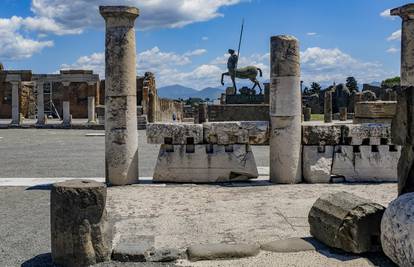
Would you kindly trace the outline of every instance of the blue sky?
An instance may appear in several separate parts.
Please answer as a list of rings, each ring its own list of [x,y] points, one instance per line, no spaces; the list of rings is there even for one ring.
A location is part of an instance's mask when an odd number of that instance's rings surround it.
[[[246,25],[239,66],[256,65],[262,68],[265,74],[264,80],[269,79],[269,40],[272,35],[285,34],[295,35],[300,41],[302,54],[302,79],[307,83],[315,81],[330,85],[333,81],[342,82],[348,76],[353,75],[361,82],[373,82],[399,74],[401,19],[387,16],[387,9],[400,6],[409,2],[397,0],[269,0],[163,0],[1,0],[0,19],[0,59],[7,69],[31,69],[36,73],[53,73],[62,68],[89,68],[104,76],[104,22],[98,13],[98,6],[104,4],[133,5],[140,8],[141,14],[137,21],[137,70],[139,74],[149,71],[155,72],[159,86],[180,84],[198,89],[210,86],[219,86],[220,73],[225,70],[227,48],[237,48],[241,20],[245,17]]]

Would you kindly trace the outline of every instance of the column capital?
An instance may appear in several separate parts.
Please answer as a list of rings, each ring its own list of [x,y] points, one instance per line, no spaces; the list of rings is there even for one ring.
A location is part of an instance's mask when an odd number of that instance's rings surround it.
[[[414,4],[408,4],[397,8],[395,8],[390,11],[390,15],[393,16],[399,16],[404,20],[410,20],[414,19]]]
[[[139,9],[135,7],[125,6],[100,6],[99,9],[100,13],[105,19],[112,18],[127,17],[134,20],[135,19],[139,16]]]

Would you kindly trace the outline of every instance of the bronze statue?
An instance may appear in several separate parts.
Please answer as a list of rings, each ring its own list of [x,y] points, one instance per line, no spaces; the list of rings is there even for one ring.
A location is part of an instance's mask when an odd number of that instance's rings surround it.
[[[224,76],[230,76],[232,81],[235,92],[237,92],[237,88],[235,78],[244,79],[250,79],[254,84],[254,85],[252,89],[253,91],[257,85],[258,86],[260,90],[260,94],[262,94],[262,89],[260,83],[257,79],[257,76],[260,72],[260,77],[262,77],[262,71],[261,69],[254,66],[249,66],[242,68],[237,68],[238,58],[238,57],[233,49],[229,49],[228,52],[230,55],[229,59],[227,64],[228,72],[222,73],[221,82],[222,85],[224,85]]]

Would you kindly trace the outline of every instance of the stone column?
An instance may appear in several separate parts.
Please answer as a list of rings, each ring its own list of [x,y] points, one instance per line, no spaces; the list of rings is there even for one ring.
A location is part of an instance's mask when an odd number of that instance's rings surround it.
[[[157,97],[153,91],[151,90],[149,90],[148,97],[148,103],[149,101],[148,110],[148,121],[149,123],[153,123],[157,121],[157,115],[156,117],[157,111]]]
[[[200,103],[198,107],[199,109],[198,108],[199,123],[202,123],[207,122],[208,118],[208,107],[207,103]]]
[[[63,121],[62,125],[65,127],[69,127],[70,126],[72,121],[70,111],[70,95],[69,91],[70,87],[70,82],[64,81],[66,82],[62,82],[63,88],[63,101],[62,105]]]
[[[19,126],[21,123],[20,109],[19,102],[19,91],[20,81],[12,81],[10,82],[12,85],[12,120],[11,125],[14,126]]]
[[[95,112],[96,100],[95,95],[97,91],[98,90],[93,90],[93,91],[88,88],[88,124],[96,124],[96,117]],[[99,85],[95,82],[88,82],[88,87],[95,86],[97,87]]]
[[[42,81],[38,81],[36,82],[37,90],[37,123],[35,123],[39,126],[41,126],[45,124],[45,120],[44,103],[44,82]]]
[[[332,92],[330,91],[326,91],[324,97],[324,122],[327,123],[331,123],[332,121]]]
[[[310,121],[311,119],[311,108],[307,107],[305,107],[304,110],[304,121]]]
[[[414,4],[408,4],[401,7],[397,8],[391,10],[391,16],[400,16],[402,19],[402,25],[401,48],[401,87],[414,86],[414,35]]]
[[[106,56],[105,61],[106,67],[105,108],[105,131],[106,129],[105,141],[106,179],[107,183],[114,185],[125,185],[138,182],[139,177],[138,170],[138,145],[136,83],[136,55],[135,32],[134,26],[135,20],[139,15],[139,11],[136,7],[118,6],[100,6],[100,12],[106,23]]]
[[[105,185],[94,181],[80,180],[72,180],[52,185],[50,206],[51,224],[51,252],[53,261],[56,265],[63,266],[89,266],[101,262],[109,261],[111,254],[111,228],[107,221],[106,200],[107,190]]]
[[[299,43],[296,38],[289,36],[273,36],[271,39],[271,72],[270,76],[271,80],[270,91],[270,115],[271,123],[270,146],[270,179],[272,183],[291,184],[301,182],[302,175],[301,170],[301,103],[300,80],[300,56]]]
[[[340,121],[346,121],[347,119],[347,107],[341,107],[339,108],[340,118],[339,116]]]

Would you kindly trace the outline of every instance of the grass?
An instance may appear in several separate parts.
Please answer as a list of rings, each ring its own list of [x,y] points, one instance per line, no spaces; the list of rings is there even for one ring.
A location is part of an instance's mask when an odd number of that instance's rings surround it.
[[[324,115],[322,114],[311,114],[311,121],[324,121]]]

